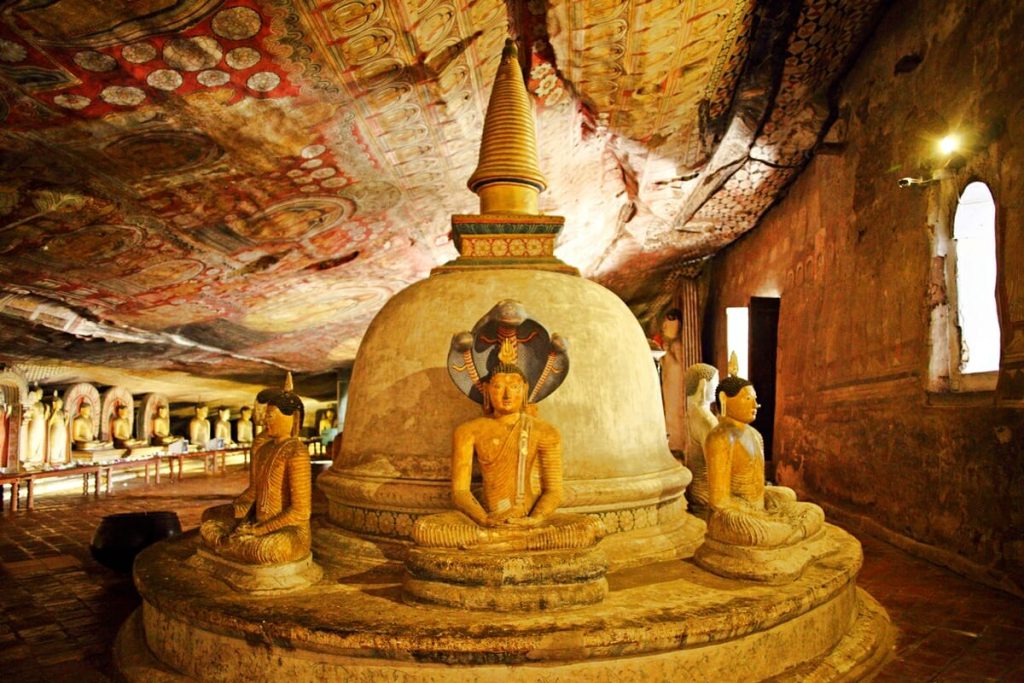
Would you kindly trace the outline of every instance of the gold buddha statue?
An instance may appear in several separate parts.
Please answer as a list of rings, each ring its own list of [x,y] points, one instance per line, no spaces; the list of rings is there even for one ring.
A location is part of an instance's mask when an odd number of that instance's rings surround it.
[[[694,556],[699,565],[710,571],[732,577],[780,583],[797,578],[808,563],[832,551],[823,542],[824,513],[816,504],[797,502],[795,493],[787,487],[766,485],[762,436],[751,426],[758,409],[756,391],[748,380],[732,375],[718,384],[719,421],[704,442],[703,453],[706,460],[710,511],[705,542]]]
[[[497,323],[494,338],[483,332],[483,339],[500,339],[491,355],[490,372],[484,379],[474,382],[477,394],[482,399],[484,415],[458,426],[454,431],[452,461],[452,502],[456,510],[419,519],[412,534],[418,546],[462,548],[485,546],[493,549],[544,550],[559,548],[585,548],[594,545],[598,537],[598,523],[587,516],[555,513],[563,497],[561,436],[555,427],[537,417],[529,399],[537,397],[518,361],[521,340],[529,339],[534,330],[520,331],[524,323],[531,323],[519,302],[503,301],[488,316]],[[550,364],[542,380],[545,384],[567,370],[564,341],[556,335],[551,340]],[[458,334],[452,343],[457,367],[468,368],[466,356],[480,332]],[[478,499],[470,489],[475,460],[482,479],[482,499]]]
[[[96,440],[95,426],[92,419],[92,404],[84,400],[80,405],[78,411],[71,424],[72,442],[75,450],[96,450],[112,447],[112,442]]]
[[[260,392],[267,406],[264,421],[266,428],[253,445],[249,487],[230,504],[215,507],[204,511],[200,532],[204,546],[214,554],[234,562],[261,565],[279,564],[299,561],[310,555],[311,467],[308,451],[297,435],[302,422],[303,406],[300,398],[291,390],[290,380],[286,388]]]
[[[113,444],[116,448],[121,448],[130,449],[147,445],[146,441],[138,439],[132,438],[132,423],[128,413],[128,406],[124,404],[117,404],[114,409],[114,415],[111,419],[110,425]]]
[[[197,446],[199,450],[205,450],[207,443],[210,439],[210,424],[207,418],[208,414],[208,407],[203,405],[195,405],[195,416],[189,421],[189,442]]]
[[[707,437],[718,424],[718,417],[710,410],[710,404],[716,400],[716,393],[719,380],[718,369],[702,362],[689,366],[684,376],[684,387],[686,399],[687,436],[688,443],[685,452],[685,465],[693,473],[693,478],[686,492],[691,511],[702,516],[707,510],[709,495],[707,469],[704,453],[704,443]]]
[[[412,534],[415,544],[405,558],[404,594],[408,600],[475,609],[515,611],[599,603],[607,594],[607,561],[597,545],[604,529],[598,521],[586,515],[556,512],[563,500],[562,446],[560,434],[554,426],[536,416],[536,404],[560,386],[569,369],[565,341],[528,317],[520,302],[507,300],[499,302],[471,331],[455,335],[449,353],[449,373],[459,390],[483,406],[483,415],[456,426],[453,437],[451,498],[454,510],[421,517],[414,524]],[[473,491],[474,464],[480,472],[480,498]]]
[[[152,420],[152,427],[151,442],[153,445],[166,446],[178,441],[182,438],[171,434],[170,427],[169,407],[166,405],[158,405],[156,414]]]
[[[335,427],[336,415],[336,411],[332,408],[327,408],[318,423],[318,435],[323,435],[326,431]]]

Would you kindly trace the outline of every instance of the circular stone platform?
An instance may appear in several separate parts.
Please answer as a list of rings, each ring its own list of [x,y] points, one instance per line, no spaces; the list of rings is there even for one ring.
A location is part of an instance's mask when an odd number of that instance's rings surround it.
[[[454,608],[405,604],[401,593],[402,566],[393,562],[343,577],[330,567],[316,586],[278,596],[256,597],[238,593],[214,579],[189,569],[185,561],[195,550],[198,538],[194,533],[151,546],[135,562],[135,579],[144,603],[122,629],[114,650],[120,670],[129,681],[451,681],[492,681],[667,680],[681,677],[702,680],[756,681],[776,676],[814,681],[853,680],[873,673],[889,654],[893,633],[886,612],[854,583],[862,558],[859,541],[835,526],[825,527],[839,551],[810,566],[801,578],[785,586],[769,586],[721,578],[703,571],[690,560],[661,562],[608,574],[609,595],[602,603],[574,609],[529,613],[470,612]]]

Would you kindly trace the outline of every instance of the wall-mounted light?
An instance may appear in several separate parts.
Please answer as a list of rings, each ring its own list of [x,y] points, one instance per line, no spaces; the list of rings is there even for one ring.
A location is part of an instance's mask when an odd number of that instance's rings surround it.
[[[961,135],[955,132],[951,132],[934,142],[937,153],[934,158],[937,168],[925,177],[905,177],[897,180],[899,188],[920,187],[925,187],[949,176],[951,171],[959,170],[966,165],[967,159],[960,151],[965,149],[965,144]]]

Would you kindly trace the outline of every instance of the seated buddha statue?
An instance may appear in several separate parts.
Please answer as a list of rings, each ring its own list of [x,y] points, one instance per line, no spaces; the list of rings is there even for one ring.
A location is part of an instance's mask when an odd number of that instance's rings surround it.
[[[459,389],[483,405],[483,415],[458,425],[453,433],[451,499],[454,510],[417,518],[411,534],[416,545],[407,552],[402,594],[411,601],[482,610],[517,611],[594,604],[607,596],[607,561],[597,544],[604,529],[598,520],[585,515],[557,512],[563,500],[562,445],[559,430],[536,415],[535,404],[560,385],[569,368],[564,341],[527,317],[519,302],[502,301],[470,332],[455,335],[449,355],[449,372]],[[475,466],[480,470],[480,497],[471,488]]]
[[[150,438],[152,445],[166,446],[178,441],[182,438],[171,434],[170,429],[169,406],[162,404],[158,405],[156,414],[152,420],[152,433]]]
[[[285,389],[275,389],[268,395],[260,394],[266,398],[265,431],[253,445],[249,485],[231,504],[214,507],[204,511],[200,532],[203,544],[210,552],[234,562],[258,565],[278,564],[298,561],[310,555],[310,524],[312,484],[310,459],[307,449],[297,435],[302,422],[303,408],[300,398],[286,385]]]
[[[210,438],[210,424],[207,418],[208,414],[208,407],[203,405],[196,405],[195,410],[195,416],[189,421],[189,442],[198,446],[200,450],[206,449],[206,445]]]
[[[214,424],[214,439],[223,439],[223,443],[227,446],[234,445],[231,435],[230,412],[230,408],[224,407],[218,408],[218,417]]]
[[[95,426],[92,419],[92,405],[84,400],[79,407],[78,411],[71,424],[71,438],[74,449],[81,450],[96,450],[112,447],[112,442],[95,440]]]
[[[706,512],[709,498],[707,470],[704,453],[704,443],[708,435],[718,424],[718,417],[711,412],[710,405],[715,400],[719,377],[717,369],[710,365],[697,362],[689,367],[684,376],[688,443],[685,452],[685,465],[693,473],[693,479],[687,490],[687,497],[691,509],[695,514],[702,515]]]
[[[240,408],[240,416],[236,423],[236,438],[239,443],[247,445],[253,443],[254,432],[252,418],[252,409],[247,406]]]
[[[705,439],[703,451],[707,466],[710,512],[705,542],[694,556],[698,564],[714,572],[731,576],[779,583],[799,576],[806,564],[829,551],[824,547],[812,547],[806,542],[822,538],[824,514],[818,505],[798,501],[791,488],[765,485],[765,465],[762,436],[750,425],[756,416],[758,406],[755,390],[750,381],[731,375],[718,385],[719,422]]]
[[[128,413],[128,407],[124,404],[118,404],[114,410],[114,415],[111,419],[111,432],[113,441],[113,445],[117,448],[124,448],[129,449],[147,445],[146,441],[138,439],[132,438],[132,423]]]
[[[561,436],[554,426],[535,416],[529,399],[536,396],[517,360],[520,346],[514,322],[527,320],[519,302],[502,302],[494,309],[509,318],[504,329],[498,324],[498,337],[503,339],[486,378],[475,383],[482,399],[484,415],[459,425],[454,432],[453,440],[451,492],[454,511],[420,518],[414,526],[413,537],[419,546],[460,548],[485,547],[489,549],[544,550],[559,548],[586,548],[594,545],[599,536],[599,522],[582,515],[556,513],[563,497]],[[482,481],[482,498],[478,499],[470,489],[475,461],[479,468]],[[465,333],[452,341],[455,350],[473,347],[472,335]],[[564,342],[556,336],[552,341],[564,359]],[[500,311],[501,304],[514,305],[510,310]]]

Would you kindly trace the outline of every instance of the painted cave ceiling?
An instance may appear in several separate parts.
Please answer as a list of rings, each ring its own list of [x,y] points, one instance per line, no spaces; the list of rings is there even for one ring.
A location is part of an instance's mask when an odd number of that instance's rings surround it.
[[[477,211],[477,199],[464,185],[474,168],[487,100],[505,36],[515,34],[536,108],[541,166],[550,182],[540,208],[567,217],[556,254],[617,293],[643,317],[665,301],[675,279],[751,228],[808,160],[836,115],[829,94],[872,27],[881,0],[576,0],[49,0],[0,1],[0,361],[77,361],[218,375],[257,373],[274,366],[315,374],[350,363],[370,319],[389,297],[455,256],[448,217]]]

